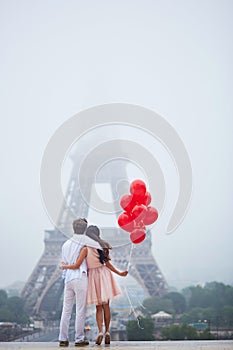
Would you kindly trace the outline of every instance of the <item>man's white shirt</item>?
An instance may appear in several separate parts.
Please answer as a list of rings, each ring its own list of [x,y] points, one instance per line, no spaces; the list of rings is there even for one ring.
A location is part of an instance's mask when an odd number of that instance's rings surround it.
[[[86,246],[92,247],[98,249],[102,249],[99,243],[90,238],[84,234],[74,234],[71,238],[64,243],[62,247],[62,261],[66,264],[74,264],[76,261],[83,247]],[[62,278],[63,277],[65,281],[65,283],[66,283],[74,279],[80,279],[82,276],[83,271],[87,274],[87,270],[86,259],[84,259],[82,263],[78,269],[67,269],[63,270]]]

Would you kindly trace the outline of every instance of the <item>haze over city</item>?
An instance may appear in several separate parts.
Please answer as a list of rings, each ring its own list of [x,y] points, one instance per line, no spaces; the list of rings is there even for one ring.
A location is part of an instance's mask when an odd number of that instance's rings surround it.
[[[173,1],[63,1],[52,0],[44,2],[24,0],[19,2],[10,0],[1,3],[1,29],[0,33],[2,53],[0,58],[1,76],[1,127],[0,131],[1,153],[1,208],[0,215],[2,228],[0,264],[3,270],[0,287],[5,287],[16,281],[26,281],[44,251],[44,230],[53,228],[41,199],[40,186],[40,173],[41,161],[47,144],[56,130],[71,117],[86,108],[114,102],[135,104],[155,111],[171,124],[182,140],[191,160],[193,175],[193,194],[187,215],[176,231],[169,236],[164,233],[163,226],[178,190],[178,183],[175,170],[152,136],[143,131],[127,127],[116,127],[112,132],[113,136],[139,142],[160,160],[166,179],[168,213],[152,228],[152,252],[168,284],[179,289],[192,284],[216,281],[233,284],[232,232],[233,184],[232,96],[232,2],[207,0]],[[90,212],[90,221],[99,225],[114,223],[106,217],[94,215]],[[68,159],[64,164],[63,175],[63,188],[65,192],[71,166]],[[143,173],[132,164],[129,168],[129,179],[143,177]],[[100,189],[100,193],[109,199],[107,190]],[[101,136],[110,135],[108,130],[103,130]]]

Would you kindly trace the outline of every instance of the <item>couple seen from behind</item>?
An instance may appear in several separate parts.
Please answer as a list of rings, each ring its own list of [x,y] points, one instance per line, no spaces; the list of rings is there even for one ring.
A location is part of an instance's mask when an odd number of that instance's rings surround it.
[[[65,284],[64,291],[63,308],[60,322],[59,343],[60,348],[69,346],[69,326],[74,300],[76,304],[75,333],[75,346],[80,347],[90,344],[84,337],[84,332],[86,312],[86,305],[96,304],[96,320],[99,332],[95,344],[100,345],[104,337],[106,344],[110,344],[110,337],[109,328],[111,316],[109,302],[112,298],[120,294],[120,290],[116,282],[112,273],[113,272],[121,276],[126,276],[128,271],[119,272],[110,262],[111,259],[109,254],[110,244],[100,238],[100,231],[98,227],[93,225],[88,226],[87,220],[83,218],[73,221],[73,236],[64,243],[62,247],[62,262],[63,276]],[[102,327],[104,319],[105,333],[103,333]]]

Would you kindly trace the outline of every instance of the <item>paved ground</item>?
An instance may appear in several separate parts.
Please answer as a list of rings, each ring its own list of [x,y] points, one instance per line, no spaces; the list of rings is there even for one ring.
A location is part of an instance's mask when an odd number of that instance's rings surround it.
[[[131,342],[127,341],[123,342],[119,342],[115,341],[117,342],[112,342],[110,346],[100,345],[102,346],[97,346],[91,341],[90,345],[85,347],[86,350],[93,348],[102,350],[106,348],[117,348],[114,350],[127,350],[125,349],[135,350],[187,350],[233,350],[233,341],[165,341],[161,342],[157,341],[151,342]],[[59,349],[57,342],[9,342],[7,343],[0,343],[0,349],[15,349],[42,350],[46,349],[50,350]],[[72,342],[67,350],[72,349],[79,349],[75,348]]]

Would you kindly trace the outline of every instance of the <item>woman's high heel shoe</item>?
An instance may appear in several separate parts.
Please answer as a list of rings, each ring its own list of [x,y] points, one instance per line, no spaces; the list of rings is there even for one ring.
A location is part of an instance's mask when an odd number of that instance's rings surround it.
[[[105,334],[105,344],[110,344],[110,334],[111,333],[107,332]]]
[[[96,340],[95,344],[100,345],[103,339],[103,334],[104,333],[100,332]]]

